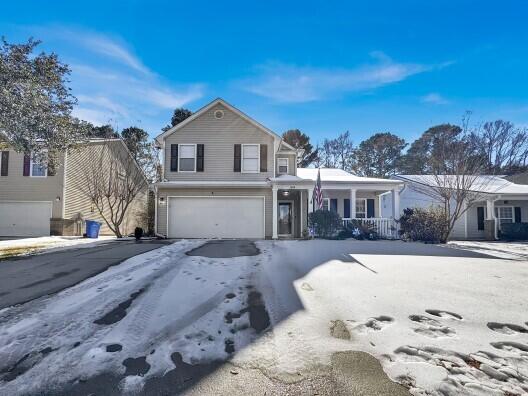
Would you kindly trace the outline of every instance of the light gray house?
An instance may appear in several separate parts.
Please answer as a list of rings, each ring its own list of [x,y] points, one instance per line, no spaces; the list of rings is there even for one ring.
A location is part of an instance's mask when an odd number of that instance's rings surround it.
[[[17,152],[4,145],[0,150],[0,236],[40,236],[59,235],[80,235],[82,231],[82,223],[75,219],[89,219],[102,222],[101,234],[112,234],[87,196],[82,193],[81,184],[83,180],[84,170],[89,169],[97,158],[103,145],[115,159],[130,155],[128,149],[121,139],[93,139],[81,146],[60,156],[60,165],[53,170],[33,160],[31,155]],[[124,218],[123,230],[126,234],[132,232],[137,224],[137,214],[146,205],[147,183],[145,179],[144,192],[138,195]]]
[[[471,189],[478,198],[456,222],[450,239],[487,239],[486,225],[493,221],[495,228],[489,233],[497,239],[502,224],[516,222],[528,222],[528,185],[515,184],[499,176],[477,176],[472,183]],[[397,175],[393,178],[406,183],[400,192],[400,208],[402,212],[406,208],[414,208],[419,207],[424,208],[439,205],[439,201],[424,192],[424,187],[434,186],[436,182],[434,177],[429,175]],[[381,198],[381,210],[382,216],[390,213],[390,203],[392,199],[392,193],[384,193]]]
[[[307,232],[307,216],[313,210],[312,195],[318,170],[297,168],[297,152],[278,135],[221,99],[216,99],[179,124],[155,138],[163,152],[163,181],[154,184],[156,199],[156,233],[172,238],[259,238],[300,237]],[[399,214],[398,190],[404,184],[400,181],[357,177],[339,169],[320,169],[325,209],[337,211],[346,222],[353,218],[368,219],[378,225],[379,232],[389,237],[394,235],[394,216],[382,219],[379,207],[379,195],[388,191],[394,191],[394,213]]]

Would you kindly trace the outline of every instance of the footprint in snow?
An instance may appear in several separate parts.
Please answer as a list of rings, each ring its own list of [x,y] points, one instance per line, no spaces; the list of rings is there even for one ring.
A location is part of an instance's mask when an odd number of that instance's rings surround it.
[[[447,311],[431,309],[427,309],[425,310],[428,314],[442,318],[449,319],[462,320],[463,318],[459,314]]]
[[[365,323],[356,326],[356,329],[360,331],[379,331],[388,325],[390,325],[395,320],[389,316],[381,315],[381,316],[369,318]]]
[[[414,332],[431,338],[448,337],[452,337],[456,335],[456,331],[448,326],[444,326],[438,321],[434,319],[421,315],[410,315],[409,318],[412,321],[420,324],[423,326],[418,328],[414,328]]]
[[[312,291],[314,290],[309,283],[305,282],[303,282],[301,286],[301,290],[302,289],[306,291]]]
[[[496,332],[509,335],[516,335],[522,333],[528,333],[528,329],[518,325],[512,324],[503,323],[489,322],[487,325],[488,328]]]
[[[494,348],[510,352],[517,353],[524,355],[528,354],[528,345],[516,342],[492,342],[491,344]]]

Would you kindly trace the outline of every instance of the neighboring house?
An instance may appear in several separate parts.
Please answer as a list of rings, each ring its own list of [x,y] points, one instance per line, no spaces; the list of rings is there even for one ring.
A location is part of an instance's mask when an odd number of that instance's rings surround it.
[[[313,209],[312,196],[318,169],[297,169],[297,152],[278,135],[221,99],[216,99],[179,124],[155,138],[163,152],[163,181],[154,184],[156,199],[156,233],[172,238],[257,238],[300,237],[307,233],[307,216]],[[394,222],[392,218],[380,219],[379,195],[387,191],[396,191],[394,204],[395,214],[399,213],[397,193],[402,183],[398,181],[358,177],[338,169],[320,169],[325,209],[337,211],[347,222],[350,218],[368,218],[379,225],[388,234],[394,234]]]
[[[450,239],[489,239],[490,235],[496,239],[503,223],[528,222],[528,185],[515,184],[498,176],[485,176],[477,176],[472,186],[472,190],[477,194],[479,200],[472,205],[456,222]],[[395,175],[394,179],[403,181],[405,185],[400,192],[400,207],[402,211],[406,208],[413,208],[418,207],[425,208],[441,204],[437,200],[423,192],[425,187],[436,185],[435,178],[429,175]],[[391,193],[386,193],[381,196],[381,205],[382,215],[390,212]],[[486,229],[489,220],[495,220],[495,229],[488,233]]]
[[[505,176],[504,178],[509,181],[513,183],[525,185],[528,185],[528,172],[524,172],[516,174],[509,176]]]
[[[101,234],[112,234],[89,199],[80,189],[85,172],[96,160],[102,146],[110,147],[109,152],[130,155],[126,146],[121,139],[94,139],[60,156],[60,165],[53,170],[33,161],[31,156],[8,149],[1,149],[0,158],[0,236],[34,236],[57,235],[82,235],[82,219],[89,219],[102,222]],[[138,211],[144,207],[148,187],[145,182],[145,191],[137,197],[126,216],[124,229],[128,234],[136,227]]]

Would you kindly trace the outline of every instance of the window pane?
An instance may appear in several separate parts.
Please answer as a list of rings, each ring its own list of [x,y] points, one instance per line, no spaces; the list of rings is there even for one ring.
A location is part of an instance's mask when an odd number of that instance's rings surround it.
[[[193,158],[180,158],[180,171],[193,171],[195,170],[194,165],[195,167],[195,159]]]
[[[365,200],[363,199],[358,199],[360,200],[356,200],[356,212],[360,212],[364,213],[365,211]]]
[[[195,151],[195,146],[193,145],[180,145],[180,157],[183,158],[194,158],[195,156],[194,149]]]
[[[323,210],[329,211],[329,200],[327,199],[323,199]]]
[[[243,163],[243,170],[246,171],[254,171],[254,172],[258,171],[258,160],[256,159],[252,159],[244,158]]]
[[[279,173],[283,174],[287,173],[287,167],[285,166],[279,166]]]
[[[512,208],[510,207],[501,207],[500,210],[501,212],[500,217],[503,218],[507,218],[511,219],[513,217]]]
[[[243,148],[243,157],[246,158],[254,158],[254,159],[258,158],[258,146],[256,145],[244,145]]]
[[[32,166],[32,176],[45,176],[46,172],[46,171],[45,167],[37,163],[33,163]]]

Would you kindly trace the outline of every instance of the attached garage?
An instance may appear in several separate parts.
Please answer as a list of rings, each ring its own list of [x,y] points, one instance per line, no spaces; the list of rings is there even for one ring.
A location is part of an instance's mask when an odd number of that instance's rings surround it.
[[[167,208],[167,233],[169,238],[244,238],[259,239],[265,237],[265,196],[194,196],[168,197]]]
[[[50,235],[50,219],[52,216],[52,202],[0,202],[0,236],[45,236]]]

